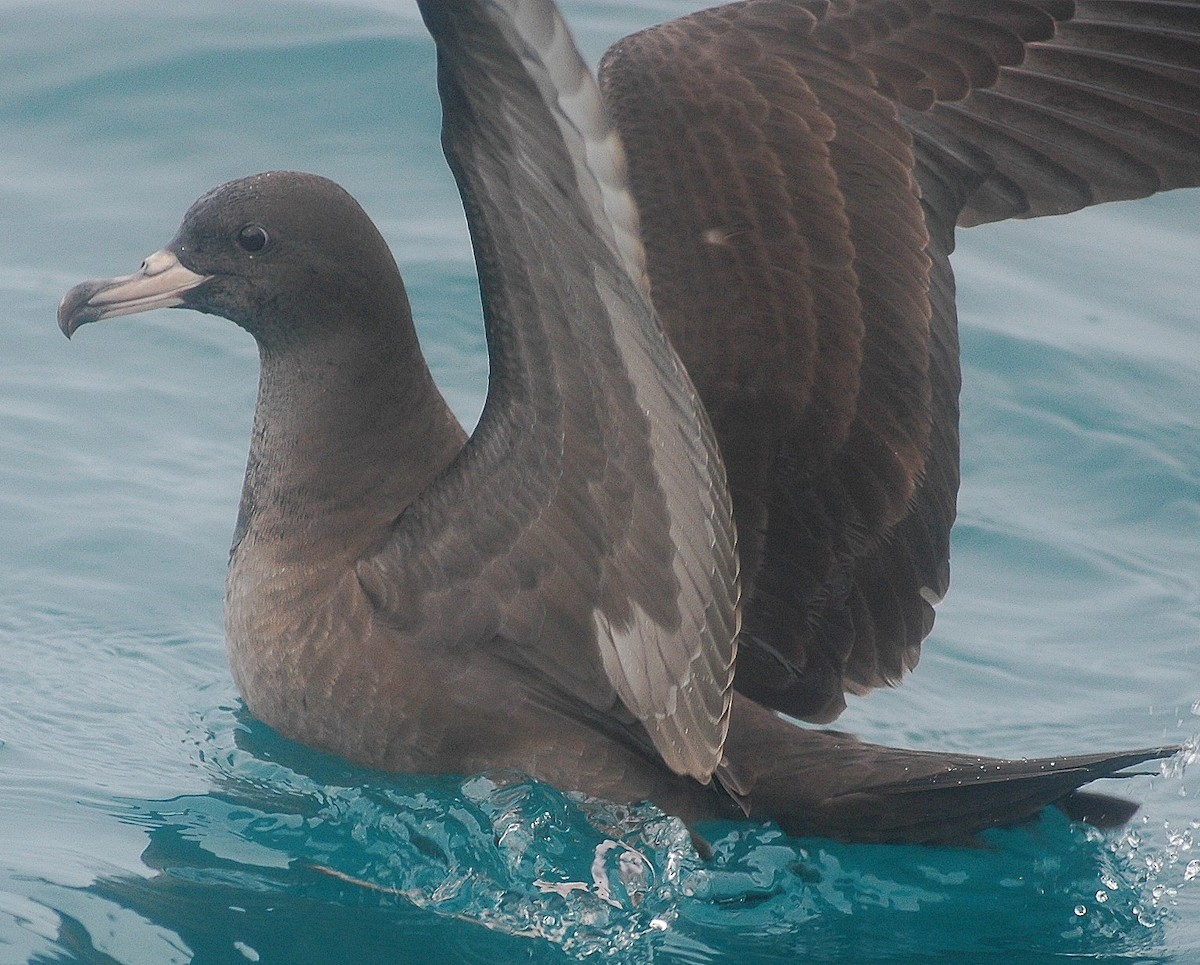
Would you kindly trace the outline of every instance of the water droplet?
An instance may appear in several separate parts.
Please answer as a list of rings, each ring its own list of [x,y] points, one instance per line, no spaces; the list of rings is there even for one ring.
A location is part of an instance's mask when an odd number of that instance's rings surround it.
[[[1102,904],[1108,901],[1109,896],[1107,891],[1101,889],[1096,891],[1095,897],[1096,901]]]
[[[1086,907],[1082,904],[1077,904],[1074,909],[1074,914],[1079,917],[1082,917],[1086,915],[1087,911]]]
[[[1184,881],[1189,881],[1200,877],[1200,859],[1192,859],[1185,868],[1184,877]]]
[[[661,931],[665,931],[669,929],[669,923],[665,920],[661,918],[655,918],[650,921],[649,925],[652,930]]]
[[[1101,880],[1105,887],[1110,890],[1117,890],[1119,887],[1119,882],[1112,874],[1106,873],[1102,876]]]

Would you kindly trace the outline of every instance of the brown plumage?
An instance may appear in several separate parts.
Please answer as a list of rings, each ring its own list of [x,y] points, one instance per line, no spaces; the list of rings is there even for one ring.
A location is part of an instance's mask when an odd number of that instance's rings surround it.
[[[844,708],[843,694],[895,683],[914,666],[948,581],[949,537],[958,485],[958,345],[950,255],[955,225],[1066,212],[1085,206],[1198,183],[1200,162],[1200,6],[1153,2],[809,2],[752,0],[698,13],[626,38],[607,52],[599,72],[605,96],[629,149],[631,186],[640,204],[654,303],[710,414],[727,463],[738,523],[746,603],[736,687],[805,720],[830,721]]]
[[[827,722],[844,708],[844,694],[895,683],[914,665],[948,580],[948,543],[958,482],[958,352],[950,256],[955,225],[1050,213],[1200,182],[1200,3],[1144,0],[747,1],[691,15],[622,40],[605,56],[597,89],[550,0],[421,0],[438,52],[446,154],[461,187],[479,267],[492,370],[485,413],[469,441],[436,391],[418,347],[400,277],[377,230],[341,188],[315,176],[276,172],[224,184],[193,205],[175,239],[131,277],[83,284],[64,298],[59,323],[69,336],[82,323],[157,307],[189,307],[229,317],[257,337],[263,362],[259,399],[227,590],[227,630],[234,675],[252,711],[291,737],[369,765],[413,772],[517,768],[562,786],[622,800],[650,798],[690,820],[741,814],[777,819],[788,832],[873,841],[958,841],[1057,804],[1074,817],[1106,826],[1129,818],[1131,804],[1075,788],[1173,749],[1010,762],[865,745],[845,735],[800,729],[772,711]]]

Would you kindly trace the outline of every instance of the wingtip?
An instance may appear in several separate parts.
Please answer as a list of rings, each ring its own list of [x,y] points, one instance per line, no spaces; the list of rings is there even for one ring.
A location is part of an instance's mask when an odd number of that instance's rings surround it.
[[[1125,826],[1141,808],[1139,803],[1123,798],[1090,791],[1075,790],[1056,802],[1055,806],[1073,822],[1082,822],[1103,830],[1109,830]]]

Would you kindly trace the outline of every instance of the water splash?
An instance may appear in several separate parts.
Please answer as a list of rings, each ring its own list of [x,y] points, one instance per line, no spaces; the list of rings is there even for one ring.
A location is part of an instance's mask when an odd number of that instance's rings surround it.
[[[1133,922],[1144,929],[1155,930],[1172,921],[1180,904],[1180,890],[1200,876],[1200,859],[1193,857],[1200,848],[1200,819],[1190,819],[1182,826],[1178,822],[1162,821],[1160,833],[1151,828],[1149,816],[1143,816],[1140,821],[1106,844],[1105,865],[1095,897],[1097,905],[1117,905],[1109,901],[1120,896]],[[1194,736],[1183,743],[1181,751],[1162,764],[1161,771],[1164,778],[1178,783],[1180,795],[1187,795],[1183,781],[1186,771],[1197,759],[1200,739]],[[1117,934],[1119,923],[1102,926],[1106,934]],[[1093,837],[1099,840],[1099,832],[1093,832]]]
[[[81,892],[39,894],[45,907],[81,912],[83,935],[110,935],[114,908],[123,924],[100,950],[120,961],[151,939],[204,960],[246,960],[291,948],[310,949],[294,961],[323,961],[344,953],[345,936],[383,960],[406,934],[450,936],[416,962],[516,960],[553,963],[598,957],[625,962],[657,960],[754,965],[788,959],[816,962],[893,962],[929,958],[1005,963],[1031,955],[1156,955],[1178,932],[1200,886],[1200,821],[1168,824],[1146,820],[1118,835],[1082,828],[1055,812],[1029,828],[991,832],[983,849],[858,846],[789,838],[776,827],[743,822],[702,826],[714,856],[702,862],[684,825],[651,806],[618,806],[567,794],[518,775],[499,773],[462,778],[396,777],[360,770],[293,745],[232,707],[200,712],[191,746],[209,789],[164,800],[126,799],[110,813],[147,836],[140,874],[105,876]]]
[[[621,952],[671,928],[685,881],[701,865],[686,825],[651,805],[618,805],[560,791],[521,775],[499,772],[467,778],[392,777],[353,769],[338,760],[308,754],[249,719],[237,724],[215,717],[206,723],[213,743],[227,745],[220,753],[206,755],[221,785],[219,795],[235,806],[234,833],[263,847],[298,857],[313,874],[341,892],[340,901],[373,901],[381,907],[408,905],[512,935],[542,939],[577,957]]]

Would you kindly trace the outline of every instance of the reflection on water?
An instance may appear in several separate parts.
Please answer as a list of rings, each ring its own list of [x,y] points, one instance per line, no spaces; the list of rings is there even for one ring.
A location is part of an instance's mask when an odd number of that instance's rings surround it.
[[[309,753],[241,713],[218,709],[208,717],[204,757],[214,790],[160,801],[122,801],[113,817],[144,829],[149,842],[141,857],[146,873],[102,876],[82,890],[35,885],[30,894],[58,912],[54,951],[44,961],[334,961],[558,961],[590,956],[698,962],[877,961],[932,954],[1011,962],[1046,954],[1138,956],[1161,945],[1162,926],[1189,880],[1189,862],[1200,848],[1200,821],[1172,832],[1170,847],[1146,846],[1138,829],[1113,837],[1073,826],[1057,813],[1028,828],[992,832],[980,848],[856,847],[789,839],[770,826],[715,824],[703,827],[715,850],[710,862],[699,859],[684,825],[649,806],[627,808],[579,798],[513,775],[394,779]]]

